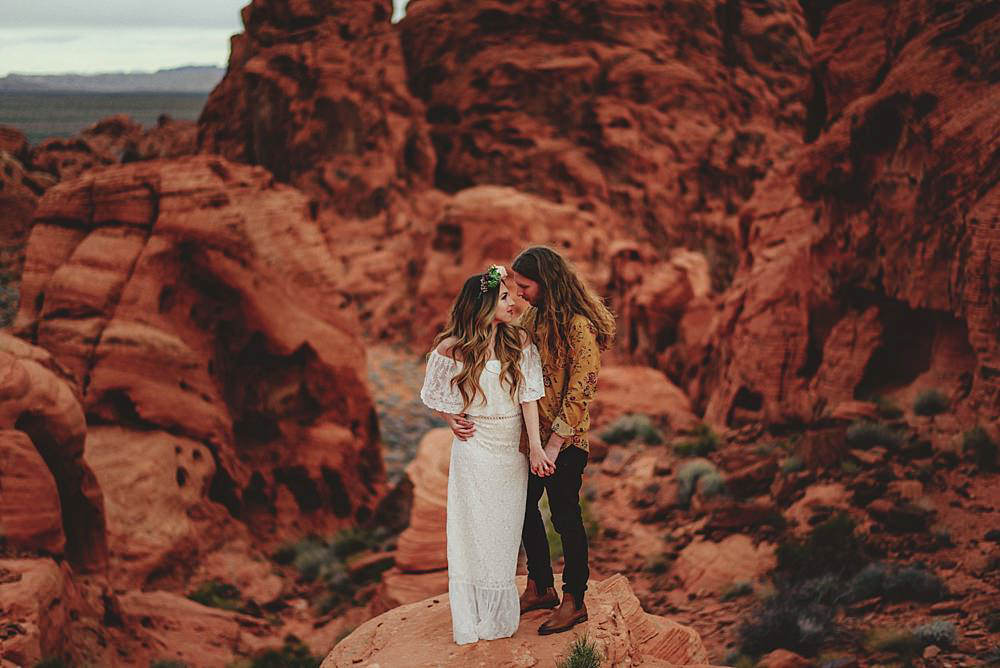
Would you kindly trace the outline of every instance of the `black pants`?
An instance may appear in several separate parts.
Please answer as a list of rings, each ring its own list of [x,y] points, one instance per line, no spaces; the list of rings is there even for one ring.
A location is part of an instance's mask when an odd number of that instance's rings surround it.
[[[547,492],[554,530],[561,536],[564,558],[563,591],[573,594],[579,599],[586,589],[589,577],[588,556],[588,539],[584,528],[579,500],[583,472],[587,463],[588,452],[574,446],[569,446],[561,451],[556,461],[556,471],[552,476],[542,477],[529,473],[528,489],[522,539],[527,558],[528,578],[534,580],[540,591],[553,585],[553,573],[545,528],[538,505],[543,492]]]

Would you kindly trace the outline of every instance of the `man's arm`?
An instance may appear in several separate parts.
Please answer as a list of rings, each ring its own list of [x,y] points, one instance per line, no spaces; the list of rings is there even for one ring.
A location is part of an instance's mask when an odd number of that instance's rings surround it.
[[[595,334],[589,322],[584,318],[575,318],[571,323],[569,335],[571,356],[567,363],[569,367],[568,381],[562,405],[552,424],[552,435],[548,444],[558,443],[560,448],[565,441],[587,432],[590,426],[587,409],[595,394],[601,363],[600,351]]]

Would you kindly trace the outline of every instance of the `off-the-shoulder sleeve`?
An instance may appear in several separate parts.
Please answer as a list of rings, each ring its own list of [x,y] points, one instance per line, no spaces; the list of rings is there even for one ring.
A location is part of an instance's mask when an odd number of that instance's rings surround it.
[[[451,358],[432,352],[428,359],[425,374],[424,382],[420,393],[420,397],[424,404],[433,410],[455,414],[461,413],[464,405],[461,395],[456,388],[452,386],[451,379],[459,372],[459,363]]]
[[[542,367],[539,353],[536,345],[532,344],[523,350],[520,364],[520,368],[524,381],[519,390],[519,402],[524,403],[540,399],[545,396],[545,391]]]

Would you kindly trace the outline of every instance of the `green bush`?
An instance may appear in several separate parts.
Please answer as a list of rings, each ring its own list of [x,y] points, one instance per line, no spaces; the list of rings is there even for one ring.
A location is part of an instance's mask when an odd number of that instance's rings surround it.
[[[602,658],[597,646],[588,639],[587,636],[577,636],[569,649],[569,656],[565,659],[557,664],[557,668],[600,668],[602,662]]]
[[[663,436],[648,416],[640,414],[628,414],[621,417],[603,429],[599,435],[602,440],[609,444],[620,444],[640,440],[650,445],[663,443]]]
[[[188,664],[182,661],[165,659],[153,661],[148,668],[189,668]]]
[[[706,475],[719,475],[717,468],[710,461],[703,459],[696,459],[685,463],[681,468],[676,475],[678,501],[683,507],[688,505],[694,493],[699,479]]]
[[[915,414],[925,416],[931,416],[946,412],[949,408],[949,402],[947,397],[941,392],[935,388],[931,388],[920,392],[914,401],[913,408]]]
[[[697,482],[697,489],[700,496],[707,499],[724,494],[726,490],[725,479],[718,471],[713,471],[701,476]]]
[[[739,582],[734,582],[726,586],[721,593],[720,598],[721,601],[728,601],[745,596],[749,595],[753,593],[753,587],[751,583],[747,581],[741,581]]]
[[[233,585],[215,579],[203,583],[194,591],[188,594],[187,598],[206,606],[233,611],[239,610],[242,606],[240,590]]]
[[[692,432],[690,438],[674,444],[673,448],[676,454],[680,456],[694,456],[703,457],[718,448],[720,440],[717,434],[707,425],[703,423],[697,426]]]
[[[996,608],[986,614],[985,618],[987,630],[991,633],[996,633],[1000,632],[1000,608]]]
[[[903,441],[900,433],[884,424],[865,420],[852,423],[846,431],[846,438],[849,445],[854,448],[865,449],[877,446],[884,446],[894,448],[899,447]]]
[[[844,513],[839,513],[830,519],[815,526],[804,541],[793,538],[780,544],[777,549],[778,570],[799,580],[826,574],[852,575],[868,563],[867,549],[861,538],[856,534],[854,521]]]
[[[997,462],[998,447],[982,427],[977,425],[963,434],[962,448],[965,453],[971,453],[979,467],[984,470],[991,471],[996,468]]]
[[[936,620],[917,627],[913,630],[913,634],[922,646],[933,645],[943,648],[949,648],[955,645],[957,638],[956,626],[953,622],[941,620]]]
[[[854,602],[878,596],[890,602],[915,601],[932,603],[942,600],[948,593],[945,585],[937,576],[917,566],[908,566],[893,569],[878,563],[868,565],[854,576],[848,584],[842,597],[845,602]]]

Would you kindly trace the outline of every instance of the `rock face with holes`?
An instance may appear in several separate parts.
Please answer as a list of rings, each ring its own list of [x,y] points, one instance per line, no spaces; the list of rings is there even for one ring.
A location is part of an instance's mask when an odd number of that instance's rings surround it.
[[[367,520],[384,489],[384,476],[372,401],[365,382],[364,356],[353,316],[344,309],[330,253],[301,193],[276,183],[267,172],[208,156],[168,161],[152,161],[102,170],[51,188],[41,200],[28,246],[16,332],[50,352],[80,389],[87,425],[86,459],[104,490],[114,578],[131,587],[148,584],[150,578],[182,577],[200,554],[231,532],[247,532],[265,542],[315,531],[326,533]]]
[[[352,666],[468,666],[472,665],[509,666],[554,665],[567,658],[573,633],[550,637],[537,635],[537,627],[547,614],[547,610],[525,614],[514,637],[459,646],[452,641],[451,614],[446,594],[399,607],[363,624],[338,644],[322,663],[323,668],[336,668]],[[619,573],[601,581],[588,583],[587,602],[589,620],[573,630],[593,642],[607,666],[680,666],[708,664],[708,654],[697,632],[670,620],[644,612],[627,579]],[[520,576],[518,585],[522,590],[526,579]],[[561,587],[561,578],[557,578],[556,587]]]
[[[813,17],[817,31],[812,116],[807,126],[807,144],[785,164],[778,163],[747,205],[748,243],[732,289],[727,293],[714,338],[718,359],[704,384],[708,418],[719,423],[808,421],[846,400],[886,394],[908,408],[921,389],[938,388],[952,400],[958,410],[987,421],[1000,415],[1000,343],[995,335],[1000,323],[1000,280],[994,268],[1000,260],[1000,142],[994,129],[1000,91],[995,84],[1000,45],[992,37],[1000,27],[1000,12],[972,1],[932,5],[914,1],[887,5],[852,0]]]

